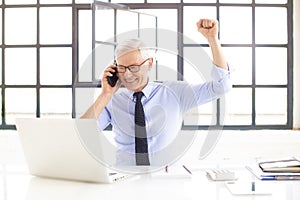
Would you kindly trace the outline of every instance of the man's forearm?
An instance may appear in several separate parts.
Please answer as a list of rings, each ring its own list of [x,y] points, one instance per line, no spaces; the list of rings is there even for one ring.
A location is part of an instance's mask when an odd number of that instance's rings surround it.
[[[81,117],[82,118],[90,118],[97,119],[104,109],[105,107],[111,99],[112,97],[113,96],[109,94],[105,94],[101,93],[96,100],[90,107]]]
[[[220,42],[217,38],[211,38],[207,40],[209,41],[208,42],[212,52],[213,60],[213,61],[216,66],[226,70],[228,70],[227,62],[225,58],[225,56],[222,49]]]

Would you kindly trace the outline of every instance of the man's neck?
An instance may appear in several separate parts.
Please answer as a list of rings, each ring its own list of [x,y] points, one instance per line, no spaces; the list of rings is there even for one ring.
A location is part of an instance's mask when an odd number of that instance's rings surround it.
[[[146,84],[142,86],[135,90],[133,91],[135,92],[139,92],[143,90],[148,84],[149,83],[149,79],[148,77]]]

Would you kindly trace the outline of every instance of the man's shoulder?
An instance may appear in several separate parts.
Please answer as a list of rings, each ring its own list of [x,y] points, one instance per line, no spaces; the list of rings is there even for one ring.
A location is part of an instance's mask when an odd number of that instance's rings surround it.
[[[152,90],[152,92],[165,91],[173,93],[182,93],[189,88],[190,88],[190,85],[185,81],[175,81],[170,80],[166,81],[154,81],[151,83],[153,87]]]
[[[152,82],[152,84],[157,85],[186,85],[189,84],[185,81],[176,80],[172,80],[162,81],[156,80]]]
[[[158,87],[165,88],[173,88],[184,87],[188,85],[190,85],[185,81],[177,81],[169,80],[167,81],[153,81],[153,84]]]

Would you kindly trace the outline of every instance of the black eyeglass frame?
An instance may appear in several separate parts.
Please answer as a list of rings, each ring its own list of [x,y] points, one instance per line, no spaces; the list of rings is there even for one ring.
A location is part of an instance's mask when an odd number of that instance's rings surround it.
[[[120,73],[125,73],[126,71],[127,68],[130,72],[135,73],[139,71],[140,71],[140,67],[144,64],[146,64],[144,63],[150,59],[151,58],[149,58],[145,59],[141,64],[134,64],[129,66],[117,65],[116,64],[117,72]],[[121,68],[122,70],[119,69]]]

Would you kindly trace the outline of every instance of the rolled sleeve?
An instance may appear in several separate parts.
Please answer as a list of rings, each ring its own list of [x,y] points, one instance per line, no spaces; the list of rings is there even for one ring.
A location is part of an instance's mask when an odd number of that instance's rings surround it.
[[[232,84],[230,76],[232,71],[228,65],[228,70],[226,70],[216,66],[215,65],[212,69],[211,75],[213,79],[214,84],[212,89],[216,91],[215,92],[220,94],[221,95],[231,90],[232,88]]]
[[[111,117],[110,113],[106,107],[105,108],[102,112],[98,118],[98,125],[100,129],[100,130],[104,130],[110,123],[111,121]]]

